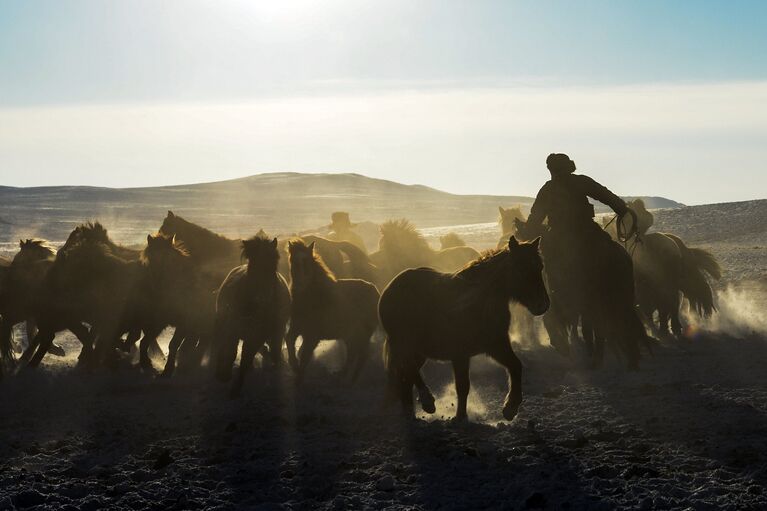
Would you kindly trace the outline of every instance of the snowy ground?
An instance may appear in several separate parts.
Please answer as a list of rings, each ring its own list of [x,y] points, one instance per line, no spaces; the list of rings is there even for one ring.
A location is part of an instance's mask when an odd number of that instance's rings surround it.
[[[699,235],[689,227],[684,234],[714,251],[726,266],[727,281],[719,285],[719,314],[708,322],[691,322],[686,340],[663,345],[642,361],[641,371],[627,374],[609,354],[606,368],[594,373],[564,359],[544,345],[515,346],[524,364],[524,403],[515,421],[503,422],[500,411],[506,387],[504,370],[479,356],[473,361],[469,425],[450,422],[455,405],[450,366],[432,363],[426,367],[425,378],[440,397],[437,414],[414,421],[403,420],[397,409],[382,408],[383,368],[375,355],[358,385],[348,386],[334,377],[338,353],[329,342],[301,388],[287,369],[255,369],[239,400],[227,399],[227,389],[203,374],[160,381],[126,365],[114,373],[85,374],[73,366],[78,344],[70,335],[59,338],[70,355],[65,359],[49,358],[38,371],[7,379],[0,384],[0,508],[99,509],[293,508],[298,509],[539,509],[767,509],[767,294],[765,290],[765,234]],[[465,228],[490,244],[495,236],[490,225],[474,224]],[[677,224],[694,225],[688,211]],[[659,222],[674,233],[674,218]]]

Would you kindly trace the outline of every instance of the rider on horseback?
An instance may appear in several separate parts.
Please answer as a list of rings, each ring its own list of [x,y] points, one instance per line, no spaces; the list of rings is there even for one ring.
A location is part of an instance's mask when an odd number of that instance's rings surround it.
[[[532,237],[544,228],[544,220],[548,221],[548,230],[543,237],[541,246],[552,305],[552,314],[561,324],[578,325],[579,319],[595,328],[597,335],[616,341],[627,355],[630,366],[635,367],[639,358],[638,343],[644,334],[634,309],[634,290],[632,264],[629,256],[594,220],[594,209],[588,198],[590,197],[611,207],[620,219],[629,211],[625,202],[605,187],[585,175],[574,174],[576,165],[566,154],[550,154],[546,161],[552,177],[540,190],[533,205],[527,223],[519,225],[522,238]]]

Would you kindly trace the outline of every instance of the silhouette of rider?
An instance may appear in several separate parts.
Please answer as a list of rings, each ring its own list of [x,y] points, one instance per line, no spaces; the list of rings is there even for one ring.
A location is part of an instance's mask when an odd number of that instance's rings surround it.
[[[621,217],[627,212],[627,205],[622,199],[588,176],[575,174],[576,165],[566,154],[554,153],[548,156],[546,163],[552,177],[540,190],[532,207],[527,223],[530,228],[539,227],[547,217],[549,227],[553,230],[575,231],[582,235],[602,233],[602,229],[594,222],[594,208],[587,198],[590,197],[609,206]]]
[[[348,212],[337,211],[332,213],[331,218],[331,224],[328,226],[331,231],[328,236],[329,239],[337,241],[346,241],[351,243],[359,248],[367,254],[367,250],[363,240],[353,229],[357,225],[350,221],[350,217]]]
[[[579,317],[587,316],[604,335],[630,338],[629,361],[633,367],[638,359],[635,341],[644,335],[634,309],[634,289],[632,264],[629,254],[594,221],[594,210],[589,197],[610,206],[618,216],[617,222],[621,224],[623,215],[630,212],[625,202],[611,191],[588,176],[575,174],[576,165],[566,154],[549,154],[546,163],[552,177],[538,193],[526,223],[520,223],[518,227],[521,235],[527,239],[535,233],[544,231],[541,247],[554,314],[558,314],[572,324],[577,323]],[[544,221],[549,224],[545,232]]]

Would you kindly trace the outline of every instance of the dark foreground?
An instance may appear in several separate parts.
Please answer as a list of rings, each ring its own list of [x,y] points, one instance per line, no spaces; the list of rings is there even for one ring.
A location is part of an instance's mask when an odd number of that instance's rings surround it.
[[[525,399],[519,416],[511,424],[501,421],[500,409],[505,390],[505,371],[485,360],[474,359],[470,414],[473,424],[455,424],[441,418],[452,415],[451,373],[448,365],[430,364],[426,378],[440,397],[435,421],[409,421],[381,408],[382,369],[376,360],[356,387],[348,387],[331,376],[332,352],[313,368],[303,387],[297,389],[288,370],[254,371],[239,400],[228,400],[226,389],[200,376],[163,381],[126,368],[115,374],[86,375],[68,366],[72,360],[53,360],[36,372],[0,383],[0,508],[98,509],[107,507],[129,509],[385,509],[612,509],[619,507],[646,509],[767,509],[767,342],[762,338],[729,339],[708,337],[659,349],[638,374],[626,374],[613,363],[598,374],[574,369],[545,347],[520,352],[525,365]]]

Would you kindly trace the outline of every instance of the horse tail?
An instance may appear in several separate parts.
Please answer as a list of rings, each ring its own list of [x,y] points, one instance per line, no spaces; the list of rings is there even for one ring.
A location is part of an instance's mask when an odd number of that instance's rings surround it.
[[[687,247],[681,239],[673,235],[668,235],[679,247],[682,260],[682,266],[680,284],[681,291],[689,301],[691,306],[700,317],[709,317],[716,309],[713,290],[706,275],[716,280],[721,279],[721,269],[713,254],[703,249]]]

